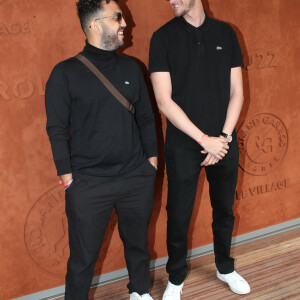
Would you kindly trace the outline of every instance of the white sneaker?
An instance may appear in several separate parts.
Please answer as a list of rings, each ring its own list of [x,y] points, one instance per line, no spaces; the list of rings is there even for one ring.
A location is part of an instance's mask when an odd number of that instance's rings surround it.
[[[165,291],[166,292],[164,292],[162,300],[180,300],[182,292],[182,290],[184,283],[183,283],[180,285],[173,285],[169,280]]]
[[[146,293],[148,294],[143,294],[141,297],[141,299],[146,300],[155,300],[149,295],[151,294]]]
[[[139,299],[147,300],[155,300],[149,295],[151,294],[146,293],[148,294],[143,294],[141,297],[138,293],[134,292],[130,294],[130,300],[141,300]]]
[[[217,271],[217,277],[222,281],[227,283],[232,291],[237,294],[246,294],[250,293],[250,287],[246,280],[242,277],[235,271],[231,272],[233,273],[226,274],[222,274]]]

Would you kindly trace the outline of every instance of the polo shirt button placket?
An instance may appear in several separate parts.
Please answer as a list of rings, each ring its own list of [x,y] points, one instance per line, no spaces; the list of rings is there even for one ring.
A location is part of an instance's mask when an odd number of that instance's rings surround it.
[[[204,48],[203,39],[203,35],[202,31],[198,28],[196,30],[196,42],[197,52],[197,56],[200,57],[204,55]]]

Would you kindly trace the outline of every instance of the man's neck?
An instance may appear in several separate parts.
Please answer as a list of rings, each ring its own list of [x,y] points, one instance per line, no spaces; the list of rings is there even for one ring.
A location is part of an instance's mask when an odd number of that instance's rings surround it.
[[[193,6],[188,13],[185,14],[184,17],[187,22],[196,27],[197,27],[201,26],[205,19],[205,14],[203,6],[201,1],[200,0],[198,1],[196,0]]]
[[[106,49],[102,49],[100,45],[99,41],[90,36],[87,36],[87,40],[89,44],[95,47],[100,49],[104,50]]]

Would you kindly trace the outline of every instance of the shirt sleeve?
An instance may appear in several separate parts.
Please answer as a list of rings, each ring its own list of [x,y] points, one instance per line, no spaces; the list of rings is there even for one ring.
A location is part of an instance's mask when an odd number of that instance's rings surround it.
[[[168,62],[168,57],[167,48],[165,44],[165,42],[161,37],[158,32],[155,32],[151,38],[149,56],[149,74],[150,74],[154,72],[169,72],[170,70]]]
[[[242,51],[241,50],[237,36],[234,30],[232,28],[232,35],[231,33],[232,39],[232,49],[231,64],[231,68],[242,66],[244,66],[243,59]]]
[[[135,105],[135,117],[139,128],[141,139],[142,145],[147,158],[153,157],[158,155],[157,148],[157,140],[155,122],[155,118],[153,113],[151,104],[148,93],[147,87],[142,72],[138,66],[139,74],[139,99]]]
[[[72,173],[69,145],[69,124],[71,101],[68,89],[68,82],[59,65],[53,69],[53,70],[46,85],[45,96],[45,103],[47,120],[46,129],[51,145],[53,156],[57,171],[57,175]]]

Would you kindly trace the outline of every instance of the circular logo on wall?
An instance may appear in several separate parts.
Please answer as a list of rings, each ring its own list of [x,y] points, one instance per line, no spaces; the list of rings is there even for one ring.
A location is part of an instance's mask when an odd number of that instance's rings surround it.
[[[45,193],[35,202],[29,212],[25,223],[24,234],[25,245],[31,259],[43,270],[55,275],[60,275],[64,276],[66,272],[67,261],[70,255],[68,240],[68,227],[67,218],[65,212],[65,192],[61,186],[56,186]],[[95,272],[101,270],[105,258],[105,266],[111,263],[115,260],[115,256],[124,248],[120,242],[117,230],[117,217],[114,212],[108,226],[106,232],[102,245],[98,260],[95,267]]]
[[[280,164],[286,152],[288,143],[288,136],[286,127],[278,117],[272,114],[266,113],[259,113],[244,122],[238,131],[238,144],[240,152],[240,167],[246,172],[252,175],[256,175],[261,176],[269,173]]]

